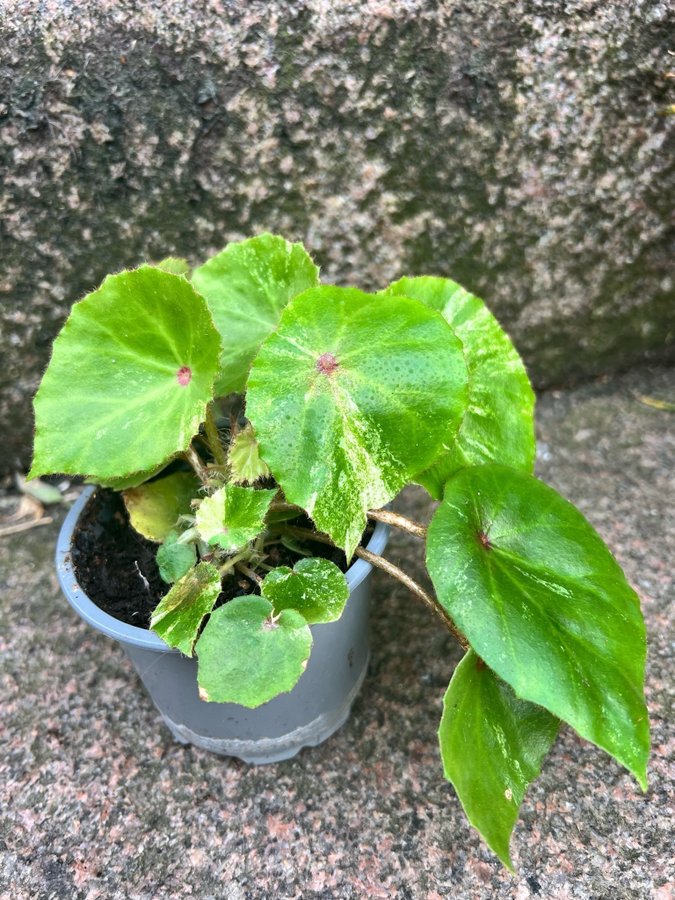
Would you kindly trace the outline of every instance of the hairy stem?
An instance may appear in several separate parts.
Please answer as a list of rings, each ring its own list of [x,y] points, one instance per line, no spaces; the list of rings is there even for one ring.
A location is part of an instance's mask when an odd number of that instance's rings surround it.
[[[425,539],[427,534],[427,527],[400,514],[389,510],[380,509],[378,510],[368,510],[368,516],[369,518],[400,529],[420,538]]]
[[[255,583],[259,584],[262,582],[262,578],[251,568],[243,562],[240,561],[235,564],[235,568],[241,573]]]
[[[464,650],[468,649],[469,645],[464,635],[458,630],[450,617],[433,596],[427,592],[402,570],[382,557],[360,546],[355,549],[355,555],[361,558],[395,578],[407,587],[412,593],[441,619],[446,627]],[[303,528],[285,525],[274,528],[281,533],[285,533],[298,538],[335,546],[333,541],[326,535]]]
[[[219,571],[222,577],[232,571],[240,561],[250,559],[250,550],[247,548],[226,560],[219,568]]]
[[[204,426],[209,448],[218,466],[227,466],[227,460],[225,452],[221,442],[216,421],[213,407],[213,403],[208,403],[206,411],[206,416]]]
[[[191,445],[183,455],[186,460],[187,460],[204,486],[208,483],[208,472],[201,459],[192,445]]]

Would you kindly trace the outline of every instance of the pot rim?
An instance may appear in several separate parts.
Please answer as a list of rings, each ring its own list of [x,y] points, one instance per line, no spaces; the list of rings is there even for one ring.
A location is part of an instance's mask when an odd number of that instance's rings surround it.
[[[152,631],[122,622],[100,609],[89,597],[78,583],[72,558],[71,548],[74,531],[81,513],[97,486],[90,485],[85,487],[80,496],[70,509],[61,527],[56,545],[55,562],[59,584],[70,605],[80,617],[97,630],[121,642],[161,652],[179,653],[176,649],[171,647]],[[372,570],[371,564],[359,558],[350,566],[345,574],[351,593]],[[380,554],[387,544],[389,527],[380,522],[376,522],[374,532],[366,548],[373,553]],[[310,629],[329,627],[325,625],[313,625]]]

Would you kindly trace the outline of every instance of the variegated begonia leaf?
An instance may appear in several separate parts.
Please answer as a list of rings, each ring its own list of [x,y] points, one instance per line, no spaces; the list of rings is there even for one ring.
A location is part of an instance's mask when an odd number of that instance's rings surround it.
[[[178,581],[162,599],[152,613],[151,628],[157,634],[169,645],[176,648],[186,655],[191,656],[203,618],[211,612],[221,590],[221,578],[218,569],[209,563],[201,562]]]
[[[275,614],[284,609],[294,609],[301,613],[309,625],[337,621],[341,616],[350,593],[349,585],[343,572],[331,561],[316,556],[297,561],[292,569],[286,566],[279,566],[266,575],[261,586],[261,594],[273,604]]]
[[[290,502],[303,507],[321,529],[351,556],[366,525],[366,510],[386,504],[422,468],[434,461],[443,446],[453,440],[465,409],[468,377],[460,342],[441,316],[418,301],[402,297],[383,298],[347,288],[324,286],[309,290],[293,300],[283,312],[277,331],[265,341],[251,368],[247,392],[247,415],[254,426],[261,453]]]
[[[443,499],[428,528],[427,564],[439,601],[485,663],[513,688],[519,698],[536,703],[570,724],[582,736],[608,752],[633,773],[644,790],[649,749],[649,721],[644,695],[646,639],[639,601],[605,544],[579,511],[549,487],[526,473],[494,464],[460,470],[447,483]]]
[[[262,342],[276,327],[281,312],[292,297],[317,284],[319,271],[301,243],[291,243],[279,236],[265,233],[249,239],[228,244],[225,249],[193,271],[192,282],[208,303],[221,336],[223,346],[220,371],[215,391],[219,396],[243,391],[250,365]]]
[[[237,550],[256,537],[264,529],[264,518],[277,492],[275,489],[261,490],[231,484],[227,484],[211,495],[205,498],[199,506],[196,516],[196,525],[201,539],[211,546],[216,545],[226,550]]]
[[[29,477],[50,473],[88,476],[98,480],[122,479],[131,474],[156,470],[178,452],[186,450],[204,418],[207,403],[211,400],[220,351],[220,339],[204,300],[184,278],[147,266],[107,277],[100,288],[75,304],[66,323],[54,343],[52,357],[35,399],[36,432],[33,464]]]
[[[383,294],[410,296],[439,311],[462,341],[469,374],[469,397],[466,411],[456,439],[443,452],[433,465],[417,475],[416,480],[424,486],[435,499],[441,500],[445,481],[459,468],[489,462],[497,462],[532,473],[535,457],[534,414],[535,397],[524,364],[507,334],[481,300],[450,279],[426,276],[411,278],[403,278],[391,285]]]
[[[269,600],[258,596],[235,597],[212,614],[197,643],[199,696],[203,701],[233,703],[254,708],[293,688],[305,670],[312,646],[312,634],[302,615],[294,610],[283,610],[277,617]]]
[[[160,576],[166,583],[172,583],[181,579],[192,567],[196,561],[196,549],[194,543],[183,543],[179,541],[180,533],[172,530],[166,536],[163,542],[157,551],[156,558]]]

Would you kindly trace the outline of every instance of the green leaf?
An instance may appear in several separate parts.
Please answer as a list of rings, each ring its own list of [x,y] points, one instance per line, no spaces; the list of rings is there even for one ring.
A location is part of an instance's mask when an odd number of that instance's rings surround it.
[[[571,725],[582,736],[606,750],[634,774],[644,789],[649,748],[649,726],[643,691],[646,646],[644,626],[637,597],[607,547],[579,511],[550,488],[527,474],[495,464],[461,470],[447,482],[444,498],[429,527],[426,562],[440,602],[487,665],[512,686],[519,697],[542,706]]]
[[[260,458],[259,447],[251,426],[247,425],[244,429],[237,433],[230,446],[228,458],[232,474],[232,479],[236,482],[252,482],[269,476],[270,472],[266,463]]]
[[[194,565],[196,561],[196,550],[194,544],[177,542],[180,536],[178,532],[172,530],[167,534],[156,555],[156,559],[161,578],[168,583],[176,582],[184,576]]]
[[[540,707],[517,698],[510,687],[498,679],[473,651],[469,651],[456,668],[445,696],[439,738],[445,777],[453,784],[469,820],[507,867],[513,869],[509,851],[510,837],[518,816],[518,811],[528,785],[539,775],[543,761],[557,734],[559,723],[555,717]]]
[[[285,566],[278,567],[268,573],[261,584],[261,594],[273,604],[275,614],[284,609],[296,609],[310,625],[335,621],[341,616],[350,593],[346,578],[342,571],[332,562],[323,558],[313,557],[298,561],[292,569]]]
[[[183,258],[172,257],[168,257],[156,263],[156,267],[168,273],[188,278],[190,274],[190,266],[187,260]]]
[[[526,371],[521,359],[508,336],[482,301],[450,279],[431,277],[401,278],[385,291],[384,295],[403,295],[415,298],[441,313],[462,342],[469,373],[469,401],[457,438],[427,470],[418,475],[417,479],[435,499],[441,500],[445,481],[458,469],[487,462],[497,462],[532,473],[535,459],[534,414],[535,397]]]
[[[220,396],[243,390],[251,363],[262,342],[276,327],[282,310],[291,298],[318,283],[318,270],[300,242],[293,244],[276,235],[262,234],[256,237],[227,245],[225,249],[193,272],[192,282],[208,303],[222,338],[221,369],[215,392]]]
[[[271,503],[277,493],[276,489],[262,490],[228,484],[202,501],[196,515],[196,526],[202,539],[210,545],[217,545],[226,550],[237,550],[256,537],[264,529],[264,519]]]
[[[385,304],[380,297],[352,289],[326,286],[310,289],[292,302],[283,313],[277,331],[266,340],[254,362],[248,382],[247,415],[254,426],[262,455],[290,502],[302,506],[317,524],[351,557],[365,527],[367,509],[384,505],[421,469],[433,461],[443,446],[454,438],[466,405],[467,373],[460,343],[441,316],[414,299],[393,296]]]
[[[252,709],[293,688],[306,668],[312,645],[311,631],[303,618],[296,610],[285,610],[274,617],[272,603],[261,597],[247,596],[233,599],[212,614],[197,643],[199,695],[204,701],[236,703]]]
[[[165,477],[124,491],[123,496],[131,524],[136,531],[153,541],[159,542],[163,541],[176,524],[179,516],[191,513],[191,500],[196,498],[200,483],[194,474],[187,472],[176,472]]]
[[[163,639],[168,645],[176,648],[188,656],[192,656],[194,644],[204,617],[211,612],[221,590],[221,579],[218,570],[209,563],[201,562],[176,583],[162,599],[151,616],[151,629]]]
[[[165,461],[160,464],[144,471],[136,472],[123,477],[100,478],[86,478],[84,483],[91,484],[95,484],[112,489],[119,492],[141,485],[157,475],[171,462],[171,458]]]
[[[78,474],[105,481],[158,468],[178,452],[186,450],[204,417],[207,402],[211,399],[221,346],[206,303],[185,279],[148,266],[107,277],[100,288],[76,304],[54,344],[52,358],[35,399],[36,431],[34,460],[29,478],[46,473]]]

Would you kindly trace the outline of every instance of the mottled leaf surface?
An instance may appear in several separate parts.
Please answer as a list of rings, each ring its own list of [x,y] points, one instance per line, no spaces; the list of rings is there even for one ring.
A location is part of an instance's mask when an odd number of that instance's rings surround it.
[[[439,501],[447,478],[461,467],[489,462],[497,462],[532,473],[535,457],[534,414],[535,397],[522,361],[510,339],[483,302],[450,279],[427,277],[401,278],[390,286],[384,294],[410,296],[439,311],[462,341],[469,374],[469,396],[466,411],[456,440],[448,446],[434,464],[415,478]]]
[[[290,691],[295,685],[304,671],[311,651],[312,639],[310,629],[302,616],[294,610],[285,610],[274,617],[272,603],[261,597],[248,596],[233,599],[212,614],[197,643],[196,650],[199,659],[198,678],[201,698],[206,701],[234,703],[253,708],[260,706],[279,694]]]
[[[434,461],[443,445],[454,439],[465,408],[468,376],[460,343],[440,314],[409,298],[392,297],[384,304],[382,298],[353,289],[324,286],[307,291],[291,302],[282,315],[277,331],[266,340],[253,364],[248,382],[247,414],[253,424],[262,455],[290,502],[304,507],[315,523],[351,556],[365,528],[367,509],[387,504],[420,468]]]
[[[204,617],[210,613],[221,591],[221,579],[217,568],[208,563],[201,562],[176,583],[162,599],[151,616],[151,629],[169,645],[176,648],[186,655],[191,657],[194,644]]]
[[[277,567],[266,575],[261,586],[261,594],[272,602],[276,614],[284,609],[296,609],[310,625],[335,621],[341,616],[350,593],[345,574],[331,561],[316,557],[311,557],[297,562],[292,569],[285,566]]]
[[[230,447],[228,457],[232,475],[232,480],[238,483],[251,483],[270,474],[268,465],[260,458],[259,447],[252,428],[250,425],[238,432],[232,441]]]
[[[53,346],[52,357],[35,399],[36,431],[34,459],[30,477],[48,473],[83,475],[101,481],[120,479],[129,474],[155,470],[178,452],[186,449],[204,417],[218,367],[220,340],[205,302],[185,279],[148,266],[107,277],[101,287],[76,304]]]
[[[250,365],[261,343],[276,327],[282,310],[292,297],[317,284],[319,271],[302,245],[290,243],[279,236],[262,234],[256,237],[227,245],[225,249],[192,272],[192,282],[208,303],[222,338],[221,369],[216,388],[217,395],[243,391]]]
[[[193,473],[186,472],[177,472],[163,478],[123,491],[124,501],[133,527],[136,531],[153,541],[161,542],[175,526],[180,515],[191,513],[191,500],[197,497],[200,482]]]
[[[456,668],[445,696],[439,735],[440,748],[445,777],[452,782],[469,820],[478,830],[489,846],[509,868],[513,868],[509,851],[510,836],[517,820],[519,808],[529,784],[539,775],[543,761],[557,734],[559,721],[543,708],[517,698],[511,688],[499,678],[470,650]]]
[[[649,727],[643,691],[646,649],[645,632],[638,598],[602,540],[578,510],[549,487],[525,473],[495,464],[463,469],[450,479],[428,531],[427,564],[438,598],[480,657],[524,699],[540,705],[570,724],[582,736],[606,750],[631,771],[645,789],[649,743]]]
[[[267,490],[257,490],[232,484],[228,484],[202,501],[196,515],[196,526],[202,539],[210,545],[217,545],[226,550],[235,550],[242,547],[257,536],[263,529],[265,516],[269,507],[277,492],[275,489]]]
[[[156,555],[156,560],[161,578],[167,583],[174,583],[183,577],[192,567],[196,561],[196,550],[194,544],[179,542],[180,533],[172,530],[167,534]]]

